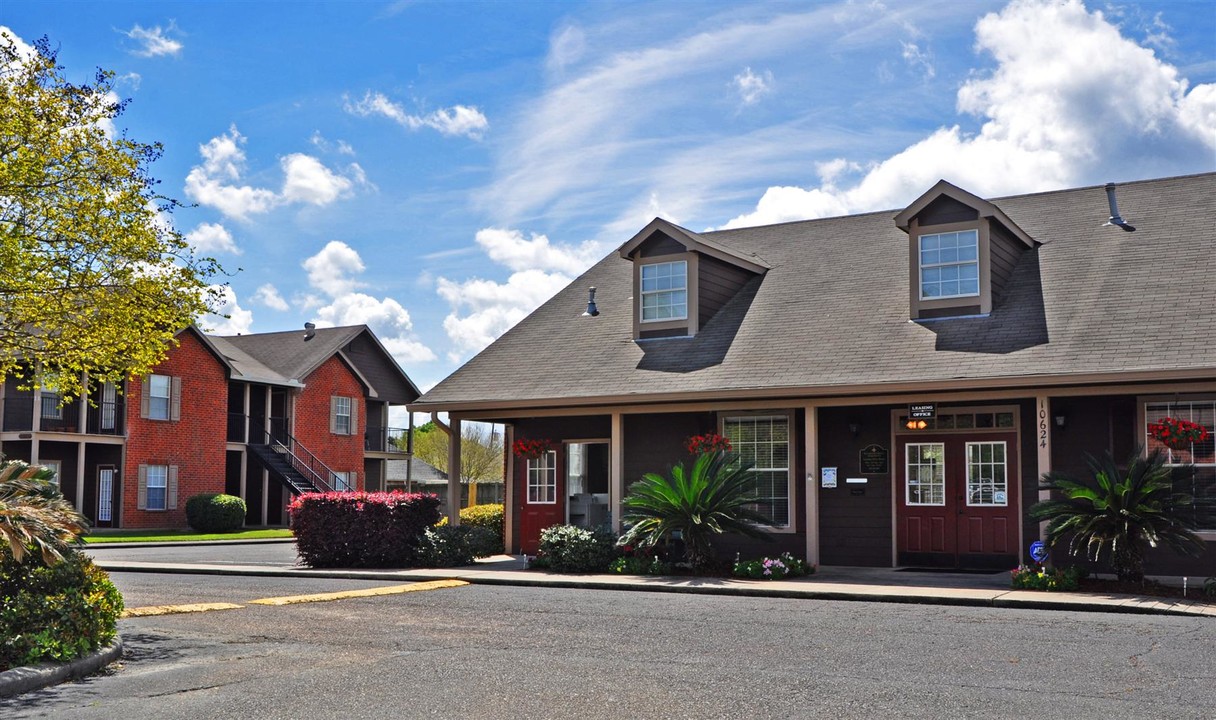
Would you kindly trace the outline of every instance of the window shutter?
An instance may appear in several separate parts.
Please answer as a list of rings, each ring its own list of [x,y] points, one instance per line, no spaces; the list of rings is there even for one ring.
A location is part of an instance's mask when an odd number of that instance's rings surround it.
[[[338,396],[331,396],[330,423],[330,432],[336,434],[337,432],[337,412]]]
[[[141,387],[140,418],[148,419],[150,413],[149,409],[150,401],[150,376],[146,376],[142,380]]]
[[[351,410],[350,421],[350,435],[358,435],[359,402],[357,398],[351,398],[350,405]]]
[[[170,416],[171,420],[176,421],[180,420],[181,408],[181,377],[174,376],[171,381]]]
[[[166,496],[166,510],[176,509],[177,505],[178,485],[178,466],[174,465],[168,466]]]
[[[137,509],[142,510],[147,510],[147,464],[140,464],[138,467],[138,481],[137,504]]]
[[[355,471],[350,471],[348,477],[348,484],[350,490],[355,491],[361,490],[358,483],[358,473]]]

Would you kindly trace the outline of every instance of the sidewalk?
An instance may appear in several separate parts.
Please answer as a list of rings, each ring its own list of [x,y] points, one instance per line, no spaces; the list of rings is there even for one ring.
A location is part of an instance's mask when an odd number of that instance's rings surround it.
[[[780,581],[764,581],[716,578],[630,576],[613,574],[571,575],[526,570],[524,561],[518,557],[503,555],[481,560],[474,566],[460,568],[393,570],[312,570],[291,564],[247,565],[232,563],[184,562],[178,563],[112,559],[93,553],[95,563],[107,571],[281,577],[304,577],[373,580],[389,582],[458,579],[474,584],[773,597],[797,599],[834,600],[1129,613],[1216,617],[1216,604],[1161,598],[1083,593],[1053,593],[1009,590],[1009,573],[966,575],[947,573],[913,573],[885,568],[828,567],[809,577]]]

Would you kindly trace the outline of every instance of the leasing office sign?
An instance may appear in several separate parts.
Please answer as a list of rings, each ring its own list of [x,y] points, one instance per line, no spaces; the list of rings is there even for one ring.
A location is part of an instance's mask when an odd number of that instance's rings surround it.
[[[909,419],[933,419],[936,415],[936,403],[922,403],[920,404],[910,404],[908,408],[908,415]]]

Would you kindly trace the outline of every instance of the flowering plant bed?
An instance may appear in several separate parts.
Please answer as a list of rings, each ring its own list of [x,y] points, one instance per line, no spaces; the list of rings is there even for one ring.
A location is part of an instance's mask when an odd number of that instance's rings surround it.
[[[816,571],[815,565],[811,565],[787,552],[774,558],[766,557],[756,560],[741,560],[737,558],[733,567],[733,575],[738,577],[767,580],[775,580],[812,574]]]
[[[1020,565],[1011,572],[1011,587],[1015,589],[1070,592],[1078,590],[1084,572],[1076,567],[1070,567],[1062,570],[1058,568],[1046,569],[1037,564],[1032,566]]]
[[[712,432],[690,437],[686,440],[685,446],[690,454],[695,455],[714,453],[720,451],[730,452],[732,449],[730,439]]]
[[[551,449],[552,445],[552,441],[547,439],[534,439],[520,438],[512,443],[512,451],[516,456],[527,459],[539,459],[543,454]]]
[[[1173,450],[1180,450],[1188,448],[1191,444],[1204,443],[1209,437],[1209,431],[1205,426],[1182,418],[1164,417],[1157,422],[1148,424],[1148,433],[1152,437]]]

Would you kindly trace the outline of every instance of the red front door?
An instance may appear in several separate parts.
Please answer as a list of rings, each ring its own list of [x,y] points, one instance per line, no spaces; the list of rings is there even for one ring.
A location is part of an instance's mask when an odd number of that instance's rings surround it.
[[[1017,564],[1019,530],[1019,478],[1017,458],[1017,435],[1012,431],[958,434],[932,433],[899,436],[896,443],[897,471],[897,564],[939,567],[1006,568]]]
[[[559,487],[560,469],[558,465],[558,452],[547,450],[540,458],[521,460],[516,463],[518,495],[521,499],[520,530],[520,550],[526,554],[535,555],[539,547],[541,529],[565,523],[564,491]]]

